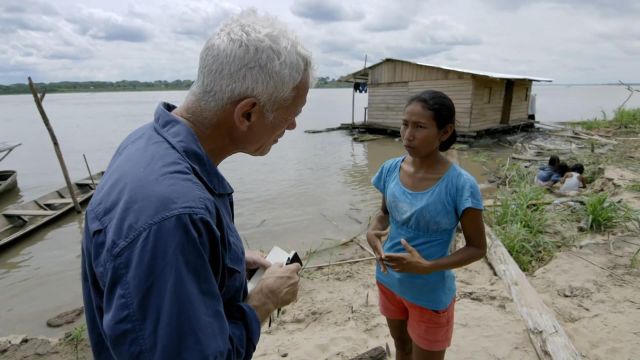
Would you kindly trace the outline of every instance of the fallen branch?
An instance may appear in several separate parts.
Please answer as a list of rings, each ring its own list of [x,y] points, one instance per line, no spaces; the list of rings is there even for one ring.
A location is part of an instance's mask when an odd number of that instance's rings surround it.
[[[613,144],[617,144],[618,142],[611,140],[603,138],[599,135],[587,130],[580,130],[567,127],[555,124],[546,123],[542,122],[536,121],[536,123],[546,126],[552,127],[569,131],[574,133],[585,137],[585,140],[588,139],[596,140],[604,143]]]
[[[629,94],[627,98],[619,107],[619,108],[623,108],[630,99],[633,96],[634,92],[640,92],[640,90],[634,89],[629,85],[619,80],[619,83],[624,86],[626,87],[626,88],[629,92]]]
[[[500,206],[503,204],[502,203],[493,199],[487,199],[483,204],[484,207],[491,207]],[[546,200],[537,200],[533,201],[529,201],[526,206],[533,205],[546,205],[554,203],[554,201]],[[568,200],[567,202],[571,201],[572,200]]]
[[[553,313],[545,304],[539,295],[527,279],[501,242],[489,227],[485,225],[488,249],[487,254],[487,259],[496,273],[504,282],[519,312],[527,327],[528,333],[539,359],[581,359],[581,355],[576,349],[567,335],[556,319]]]
[[[518,160],[533,161],[545,161],[549,158],[541,157],[530,156],[515,154],[511,154],[510,158],[513,158]]]

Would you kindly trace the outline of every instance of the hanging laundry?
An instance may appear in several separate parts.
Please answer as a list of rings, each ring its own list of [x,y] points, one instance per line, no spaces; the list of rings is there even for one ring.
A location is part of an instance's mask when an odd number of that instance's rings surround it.
[[[368,87],[367,83],[365,83],[355,82],[353,88],[354,92],[363,93],[367,93]]]

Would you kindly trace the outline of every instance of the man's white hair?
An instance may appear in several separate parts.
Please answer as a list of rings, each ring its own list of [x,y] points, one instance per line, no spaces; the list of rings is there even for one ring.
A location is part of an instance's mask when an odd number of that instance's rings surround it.
[[[187,96],[186,102],[193,102],[203,111],[215,113],[233,101],[248,97],[257,97],[269,117],[275,109],[290,102],[294,94],[293,88],[301,81],[303,75],[312,76],[312,62],[310,53],[301,45],[295,35],[288,30],[285,25],[274,17],[267,15],[259,15],[254,8],[243,11],[222,25],[215,35],[209,38],[201,51],[198,74]]]

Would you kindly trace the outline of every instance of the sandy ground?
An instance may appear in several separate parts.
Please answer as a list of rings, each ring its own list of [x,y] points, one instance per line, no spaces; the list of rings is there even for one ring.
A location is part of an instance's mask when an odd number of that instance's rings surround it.
[[[384,319],[378,312],[378,298],[374,274],[374,264],[372,260],[359,263],[340,265],[305,271],[299,299],[274,321],[270,329],[266,326],[254,358],[259,359],[281,359],[285,354],[291,359],[348,359],[376,346],[389,347],[393,355],[395,350]],[[486,262],[482,261],[457,271],[458,291],[453,344],[448,353],[449,359],[535,359],[536,355],[530,344],[526,331],[501,281],[494,274]],[[365,257],[369,255],[363,251],[358,257]]]
[[[640,247],[638,229],[622,227],[604,234],[581,233],[573,246],[557,254],[552,261],[529,276],[531,283],[552,310],[574,344],[585,359],[640,359],[640,269],[630,265],[632,256]],[[269,327],[265,325],[254,359],[348,359],[376,346],[388,346],[393,356],[394,347],[384,320],[378,312],[373,260],[355,263],[303,270],[298,302],[285,308]],[[453,344],[447,353],[447,359],[537,359],[523,322],[501,279],[494,274],[487,262],[483,260],[456,271],[458,288]],[[76,353],[72,342],[19,337],[0,339],[0,359],[76,359]],[[640,180],[638,173],[607,166],[603,177],[606,181],[598,186],[616,188],[615,197],[640,210],[640,193],[622,190],[626,184]],[[331,261],[368,257],[368,253],[353,244],[332,250]],[[91,358],[86,341],[79,345],[78,358]],[[312,259],[311,264],[326,261],[326,256]]]

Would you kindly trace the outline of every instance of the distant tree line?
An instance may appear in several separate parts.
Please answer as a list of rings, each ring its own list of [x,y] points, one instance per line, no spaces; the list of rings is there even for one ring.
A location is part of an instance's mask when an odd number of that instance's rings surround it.
[[[102,92],[125,91],[151,91],[174,90],[185,90],[189,89],[193,82],[192,80],[176,80],[172,81],[158,80],[151,82],[122,80],[117,82],[97,81],[87,81],[83,82],[67,81],[35,84],[39,91],[45,91],[49,93],[84,92]],[[22,84],[0,85],[0,95],[19,94],[27,94],[31,91],[26,83]],[[350,83],[339,82],[335,79],[327,77],[321,77],[317,79],[316,88],[335,88],[352,87]]]
[[[319,77],[316,83],[315,88],[348,88],[353,86],[353,83],[341,82],[335,79],[327,77]]]
[[[45,91],[49,93],[82,92],[128,91],[142,91],[165,90],[185,90],[189,88],[193,82],[192,80],[178,80],[170,81],[160,80],[149,82],[123,80],[114,82],[98,81],[92,81],[80,82],[68,81],[45,83],[37,83],[35,84],[39,91]],[[0,85],[0,95],[13,94],[26,94],[30,92],[27,82],[23,84]]]

